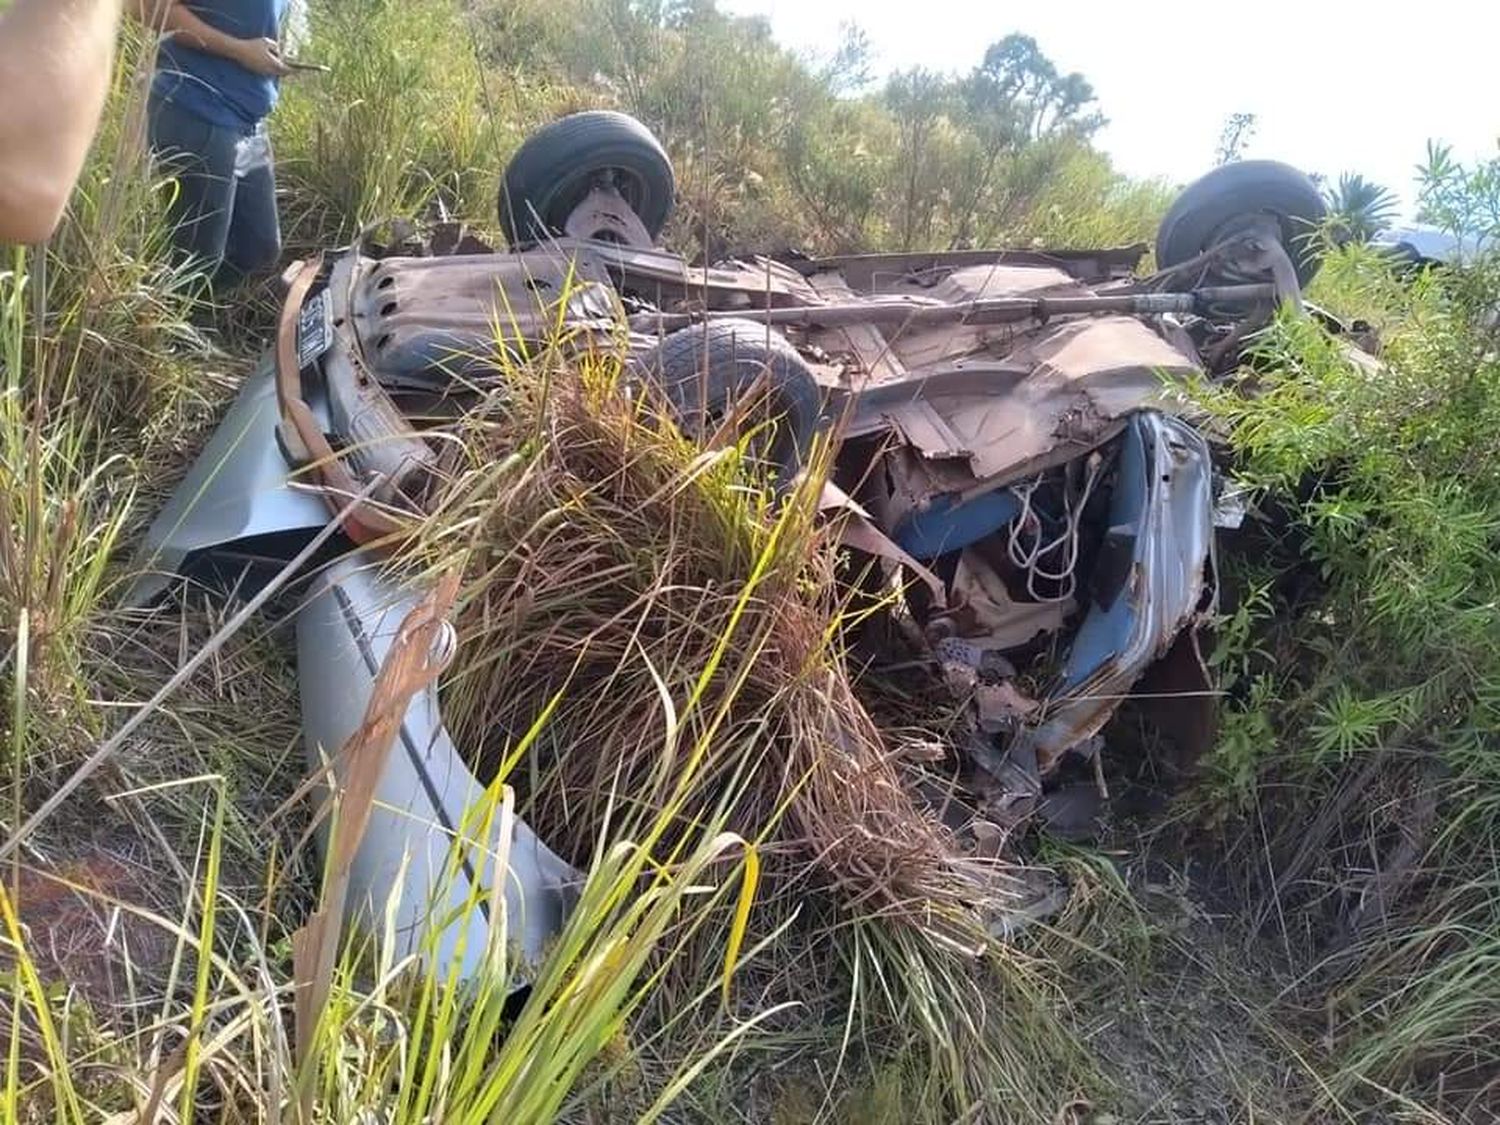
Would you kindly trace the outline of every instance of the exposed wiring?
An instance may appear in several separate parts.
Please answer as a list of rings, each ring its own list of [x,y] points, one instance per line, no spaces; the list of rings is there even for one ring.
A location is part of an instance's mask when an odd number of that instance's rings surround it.
[[[1010,528],[1006,550],[1011,562],[1027,574],[1026,589],[1029,596],[1039,602],[1062,602],[1073,598],[1077,588],[1076,573],[1079,551],[1079,530],[1086,506],[1103,473],[1104,458],[1096,451],[1087,460],[1086,477],[1076,505],[1065,487],[1063,498],[1063,531],[1050,541],[1044,540],[1042,518],[1033,510],[1032,496],[1045,479],[1042,475],[1012,487],[1021,507]],[[1047,570],[1041,561],[1060,549],[1064,552],[1064,564],[1056,571]],[[1058,592],[1051,595],[1040,593],[1036,588],[1039,580],[1058,584]],[[1022,544],[1022,536],[1034,526],[1036,539],[1029,551]]]

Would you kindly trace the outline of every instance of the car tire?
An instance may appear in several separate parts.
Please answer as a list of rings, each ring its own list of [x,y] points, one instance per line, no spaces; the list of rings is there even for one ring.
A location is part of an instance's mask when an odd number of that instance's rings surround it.
[[[511,246],[516,246],[561,234],[567,218],[606,172],[653,239],[659,235],[673,206],[675,183],[670,161],[658,140],[642,123],[623,113],[599,110],[571,114],[539,129],[522,144],[505,169],[498,200],[499,222]]]
[[[1254,160],[1224,164],[1189,185],[1179,194],[1159,226],[1156,241],[1156,264],[1161,270],[1179,265],[1201,254],[1219,240],[1219,232],[1234,220],[1265,213],[1274,216],[1280,228],[1282,244],[1292,261],[1300,284],[1305,288],[1321,265],[1315,234],[1327,213],[1326,204],[1314,183],[1300,170],[1278,161]]]
[[[757,408],[757,420],[773,423],[769,444],[758,452],[758,457],[782,484],[791,481],[800,469],[821,423],[821,391],[810,369],[790,343],[767,325],[748,320],[724,319],[692,325],[667,336],[640,361],[645,376],[660,389],[680,425],[691,435],[704,436],[713,429],[715,416],[721,417],[758,383],[764,388],[764,405]]]

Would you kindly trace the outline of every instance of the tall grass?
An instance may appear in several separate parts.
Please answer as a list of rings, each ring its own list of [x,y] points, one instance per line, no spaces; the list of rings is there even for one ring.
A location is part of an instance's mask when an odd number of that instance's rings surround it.
[[[1024,901],[1024,889],[1007,863],[967,856],[934,812],[914,797],[915,769],[875,726],[858,698],[844,661],[832,533],[817,516],[827,449],[778,505],[755,481],[747,441],[722,435],[703,451],[625,387],[620,360],[608,351],[575,359],[557,344],[506,370],[502,387],[465,420],[449,492],[428,526],[425,550],[473,574],[460,620],[460,656],[446,694],[456,733],[486,771],[515,778],[529,824],[577,863],[613,834],[654,843],[657,862],[670,869],[704,825],[724,825],[758,845],[760,880],[747,939],[768,941],[759,969],[725,995],[731,1012],[745,1019],[773,1004],[798,1002],[813,1033],[848,1020],[849,1049],[862,1057],[904,1056],[923,1082],[923,1120],[964,1112],[998,1115],[1050,1112],[1055,1076],[1087,1072],[1056,1014],[1054,985],[1041,965],[993,941],[990,930]],[[660,969],[640,1032],[681,1022],[681,1001],[706,987],[713,959],[699,951]],[[534,745],[520,738],[542,715],[548,720]]]
[[[411,957],[396,958],[392,932],[358,933],[343,945],[315,1030],[303,1040],[286,1032],[298,991],[276,946],[264,938],[278,923],[221,890],[225,793],[221,779],[204,778],[209,790],[195,871],[197,902],[213,905],[175,919],[62,879],[68,889],[127,915],[136,933],[148,926],[172,940],[168,983],[157,1005],[128,1009],[95,1032],[85,1024],[69,1028],[63,999],[46,982],[10,895],[0,888],[0,910],[12,983],[6,1021],[10,1054],[3,1094],[11,1119],[94,1120],[352,1121],[371,1114],[396,1124],[431,1120],[549,1122],[589,1101],[610,1070],[598,1060],[620,1044],[629,1015],[647,998],[655,982],[647,963],[670,960],[707,917],[717,887],[733,891],[748,853],[743,842],[710,826],[666,868],[653,859],[650,848],[624,839],[601,845],[567,924],[539,965],[525,964],[512,953],[501,887],[474,890],[455,922],[487,907],[493,921],[479,974],[463,981],[438,961],[436,930]],[[470,813],[465,843],[454,849],[454,870],[473,848],[502,863],[514,813],[508,791],[497,783]],[[648,1095],[647,1117],[657,1116],[677,1098],[697,1067],[775,1012],[767,1011],[723,1033],[702,1058],[683,1058]]]
[[[104,129],[71,202],[66,220],[52,244],[32,251],[10,250],[0,271],[0,503],[0,641],[6,649],[6,667],[17,683],[11,735],[21,746],[28,707],[90,726],[82,700],[87,680],[79,663],[83,637],[109,584],[109,568],[129,519],[136,483],[132,471],[153,454],[157,441],[180,425],[199,392],[192,376],[207,350],[188,318],[198,279],[169,263],[160,194],[148,174],[141,140],[142,100],[137,93],[150,54],[131,42],[117,74]],[[66,744],[67,723],[48,732]]]
[[[383,934],[344,952],[314,1041],[297,1043],[284,1030],[294,993],[284,946],[295,915],[284,854],[247,878],[245,837],[268,827],[244,822],[270,781],[244,776],[243,755],[262,731],[215,693],[235,682],[220,662],[201,701],[153,726],[152,783],[94,808],[117,835],[143,814],[148,844],[188,842],[179,885],[152,890],[182,903],[178,914],[143,905],[123,889],[74,880],[52,863],[53,841],[29,839],[23,852],[40,864],[0,897],[7,971],[5,1101],[9,1119],[252,1120],[293,1120],[292,1092],[310,1083],[318,1120],[347,1121],[371,1110],[390,1120],[473,1119],[551,1120],[644,993],[639,966],[689,925],[716,879],[732,892],[749,850],[711,825],[684,846],[670,870],[623,836],[603,841],[568,927],[543,965],[522,967],[511,955],[504,925],[494,929],[489,969],[478,984],[437,974],[432,956],[397,963]],[[193,325],[200,280],[170,265],[162,190],[146,164],[141,132],[148,54],[132,43],[124,55],[103,134],[54,243],[33,253],[9,252],[0,277],[0,496],[0,629],[9,684],[4,724],[14,790],[3,815],[8,831],[69,760],[68,748],[103,732],[98,695],[136,696],[147,627],[115,617],[108,604],[140,488],[160,487],[142,475],[171,469],[183,428],[215,390],[202,379],[215,358]],[[52,956],[26,927],[38,905],[16,891],[50,883],[94,903],[122,933],[155,933],[172,950],[164,963],[125,961],[128,1005],[87,1015],[97,996],[58,990]],[[320,169],[328,195],[301,188],[326,234],[387,207],[403,210],[437,187],[461,199],[465,176],[426,180],[413,163]],[[399,40],[383,60],[350,54],[371,69],[347,79],[398,99],[424,85]],[[384,118],[423,138],[432,168],[463,156],[453,141],[481,118],[459,98],[447,103],[456,131],[440,136],[421,116]],[[498,785],[475,815],[502,840],[509,815]],[[523,973],[531,980],[530,999],[515,1013],[503,1003]],[[685,1083],[666,1081],[658,1092],[664,1107]],[[258,902],[241,897],[258,882],[270,888]],[[447,77],[433,51],[415,57]],[[350,143],[337,151],[364,156],[369,148]],[[284,746],[265,755],[286,768]],[[489,169],[472,175],[492,191]]]
[[[278,176],[288,202],[282,213],[288,245],[303,252],[346,241],[364,224],[395,218],[431,217],[438,208],[472,222],[494,224],[500,171],[507,156],[547,107],[544,89],[530,103],[520,107],[501,78],[484,73],[466,9],[447,0],[333,0],[311,7],[311,51],[331,72],[288,79],[273,122]]]
[[[50,861],[60,840],[32,840],[25,879],[62,880],[131,933],[164,939],[169,954],[127,964],[125,1004],[111,1007],[60,984],[14,873],[0,897],[6,970],[4,1115],[52,1120],[295,1121],[310,1098],[312,1120],[579,1120],[739,1111],[765,1080],[783,1118],[1051,1120],[1081,1092],[1110,1094],[1069,1002],[1105,1010],[1145,975],[1150,928],[1111,865],[1068,859],[1077,898],[1054,932],[1012,948],[992,943],[985,926],[1008,899],[1004,869],[955,856],[943,830],[909,794],[910,765],[867,717],[845,665],[828,535],[810,482],[777,506],[722,434],[705,454],[621,393],[611,356],[578,366],[551,352],[513,370],[510,390],[456,425],[450,494],[421,548],[427,561],[460,564],[464,660],[444,689],[453,720],[492,781],[460,847],[496,855],[518,810],[588,872],[577,911],[537,965],[517,961],[499,918],[476,981],[436,971],[432,946],[403,960],[380,918],[340,942],[319,1021],[299,1039],[291,935],[317,900],[316,859],[287,851],[304,833],[306,809],[271,814],[296,785],[289,671],[272,635],[245,639],[159,721],[75,825],[170,845],[159,903],[69,877]],[[1496,691],[1496,366],[1483,295],[1497,291],[1492,267],[1409,282],[1350,249],[1331,257],[1314,296],[1385,331],[1387,369],[1372,375],[1306,322],[1280,321],[1266,334],[1255,396],[1211,395],[1253,484],[1286,499],[1319,598],[1268,645],[1245,614],[1235,666],[1257,689],[1235,699],[1233,790],[1286,829],[1270,843],[1285,946],[1314,962],[1277,1012],[1294,1044],[1313,1005],[1336,1062],[1320,1078],[1330,1106],[1384,1101],[1408,1112],[1477,1117],[1492,1100],[1500,885],[1494,861]],[[692,251],[882,248],[903,228],[892,114],[881,98],[852,96],[756,28],[710,12],[665,17],[652,4],[331,0],[314,6],[308,57],[334,69],[288,82],[274,126],[290,248],[321,248],[378,219],[449,212],[487,225],[503,159],[530,127],[563,108],[607,103],[644,113],[675,155],[686,199],[671,238]],[[192,328],[197,281],[168,264],[159,190],[141,156],[142,57],[130,48],[99,147],[56,241],[0,267],[0,610],[12,792],[1,818],[11,825],[116,713],[213,630],[191,616],[145,623],[107,612],[123,545],[180,459],[183,432],[218,394],[205,369],[230,366]],[[1147,238],[1165,193],[1118,177],[1098,154],[1075,142],[1013,154],[968,230],[977,239],[1109,244]],[[934,247],[960,237],[941,173],[919,228]],[[951,120],[940,131],[960,157],[969,143]]]

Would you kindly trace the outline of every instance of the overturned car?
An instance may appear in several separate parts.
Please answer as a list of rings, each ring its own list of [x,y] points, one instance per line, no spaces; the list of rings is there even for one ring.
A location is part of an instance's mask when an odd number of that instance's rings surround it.
[[[230,577],[241,584],[274,572],[336,517],[342,524],[333,559],[315,575],[296,624],[308,754],[316,765],[358,728],[394,627],[417,595],[371,559],[421,519],[440,466],[433,428],[505,372],[507,356],[565,338],[571,347],[624,349],[632,389],[661,396],[690,436],[747,432],[772,489],[792,481],[817,443],[832,444],[832,479],[824,495],[865,580],[896,592],[903,634],[969,707],[971,735],[962,750],[988,814],[1016,823],[1047,805],[1066,764],[1095,762],[1102,728],[1149,668],[1191,635],[1215,604],[1214,525],[1221,493],[1207,441],[1191,422],[1183,381],[1232,366],[1246,335],[1298,294],[1317,264],[1301,234],[1323,216],[1320,194],[1300,172],[1268,161],[1224,166],[1186,190],[1161,224],[1153,275],[1138,273],[1146,248],[758,257],[699,266],[654,245],[671,209],[674,176],[663,148],[639,122],[617,113],[587,111],[541,129],[514,156],[500,194],[500,221],[511,248],[496,252],[459,229],[442,228],[424,243],[381,248],[362,243],[293,267],[274,346],[147,534],[133,602],[150,604],[183,578]],[[408,944],[488,874],[447,860],[480,787],[444,730],[434,689],[413,700],[379,789],[379,810],[354,859],[352,907],[382,910],[398,887],[397,931]],[[577,874],[518,823],[505,890],[533,955],[565,914]],[[445,935],[441,948],[479,951],[485,943]]]

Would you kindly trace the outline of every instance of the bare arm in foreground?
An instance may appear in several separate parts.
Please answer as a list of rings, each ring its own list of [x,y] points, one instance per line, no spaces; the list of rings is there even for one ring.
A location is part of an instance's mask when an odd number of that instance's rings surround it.
[[[0,243],[29,243],[44,241],[54,231],[91,145],[109,85],[121,0],[16,0],[0,13]]]

